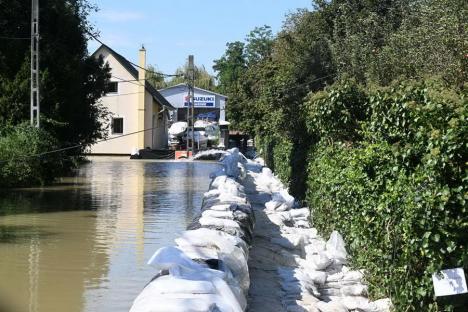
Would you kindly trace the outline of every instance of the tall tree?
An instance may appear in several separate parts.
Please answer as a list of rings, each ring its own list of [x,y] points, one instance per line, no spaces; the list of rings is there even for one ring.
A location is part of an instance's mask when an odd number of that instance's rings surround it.
[[[215,89],[215,83],[214,76],[207,72],[204,66],[195,66],[195,83],[194,81],[195,86],[204,89],[214,91]],[[176,71],[176,76],[169,80],[166,84],[167,87],[187,82],[186,78],[188,70],[188,64],[186,64],[182,67],[179,67]]]
[[[41,92],[41,120],[43,127],[54,135],[62,145],[70,145],[78,143],[88,145],[105,136],[105,126],[102,122],[106,113],[104,107],[99,103],[99,99],[105,93],[109,77],[109,70],[102,60],[91,58],[87,51],[87,43],[89,36],[94,30],[88,20],[89,13],[96,8],[86,0],[42,0],[40,4],[40,70]],[[0,0],[0,27],[2,37],[0,47],[0,127],[10,124],[14,125],[29,119],[29,75],[30,49],[28,40],[19,40],[14,38],[30,36],[30,1],[8,1]]]
[[[151,65],[147,65],[146,77],[147,81],[148,81],[157,89],[161,89],[166,87],[168,83],[166,83],[163,75],[159,74],[155,66]]]

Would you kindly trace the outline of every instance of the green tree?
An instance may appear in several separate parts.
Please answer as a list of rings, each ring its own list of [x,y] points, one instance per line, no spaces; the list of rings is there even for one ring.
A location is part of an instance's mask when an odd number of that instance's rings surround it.
[[[208,73],[203,65],[200,67],[195,65],[195,83],[194,81],[195,86],[204,89],[214,91],[215,89],[215,81],[214,76]],[[175,73],[176,76],[171,79],[167,81],[166,86],[168,87],[182,83],[186,83],[188,81],[186,80],[188,69],[188,63],[181,67],[178,68]]]
[[[44,129],[50,132],[62,146],[74,145],[78,143],[87,146],[104,137],[107,132],[102,121],[106,111],[98,100],[105,93],[110,71],[100,59],[94,59],[87,53],[87,43],[89,36],[94,30],[88,20],[89,13],[95,9],[87,0],[62,1],[58,0],[40,1],[40,24],[41,36],[40,43],[41,121]],[[0,128],[10,124],[14,125],[29,119],[29,67],[30,49],[28,40],[0,39]],[[29,37],[30,11],[30,3],[26,1],[0,1],[0,21],[3,37]]]
[[[161,89],[166,87],[167,85],[163,75],[158,73],[157,68],[151,65],[147,66],[146,76],[146,80],[150,83],[157,89]]]

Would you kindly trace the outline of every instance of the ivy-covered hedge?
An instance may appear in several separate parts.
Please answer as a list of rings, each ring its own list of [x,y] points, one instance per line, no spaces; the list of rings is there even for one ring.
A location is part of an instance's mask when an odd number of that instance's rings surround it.
[[[321,142],[313,147],[310,154],[307,200],[312,210],[314,224],[325,234],[337,228],[347,240],[354,264],[366,268],[372,296],[390,296],[399,311],[430,311],[451,310],[450,306],[434,299],[431,274],[445,268],[461,267],[468,268],[468,209],[466,203],[468,191],[466,162],[468,153],[467,147],[468,129],[466,96],[431,83],[404,83],[391,88],[370,91],[362,102],[361,91],[354,87],[338,85],[322,94],[310,97],[306,106],[314,124],[308,127],[321,137]],[[338,121],[354,115],[365,118],[355,118],[356,122],[348,123]],[[466,296],[456,298],[464,302],[459,305],[467,304]],[[335,107],[334,118],[327,107]],[[346,104],[350,99],[356,102]]]
[[[51,135],[44,130],[35,128],[26,124],[22,124],[17,126],[4,128],[0,133],[0,187],[18,187],[36,185],[42,185],[51,181],[63,172],[64,168],[63,153],[58,153],[48,154],[41,157],[30,157],[30,156],[53,150],[57,148],[57,142]]]
[[[435,300],[431,277],[433,273],[447,268],[462,267],[468,270],[468,180],[467,169],[468,141],[467,98],[465,92],[451,90],[435,82],[402,82],[391,87],[365,90],[351,81],[343,81],[307,97],[302,108],[306,118],[307,130],[302,138],[289,138],[275,135],[258,138],[256,142],[268,164],[298,198],[306,192],[306,202],[311,207],[314,225],[325,235],[336,229],[342,233],[348,243],[353,265],[366,269],[371,295],[377,297],[389,296],[399,311],[450,311],[468,304],[467,296]]]

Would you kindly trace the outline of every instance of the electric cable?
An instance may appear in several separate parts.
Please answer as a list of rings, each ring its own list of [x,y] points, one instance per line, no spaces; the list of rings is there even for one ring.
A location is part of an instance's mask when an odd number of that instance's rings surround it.
[[[185,75],[181,74],[167,74],[155,71],[149,70],[138,65],[134,63],[122,56],[125,60],[131,64],[136,67],[144,70],[148,72],[152,73],[156,75],[167,77],[181,77]],[[103,45],[108,46],[108,45],[103,42],[93,34],[89,32],[87,32],[92,38],[98,42]]]
[[[0,163],[5,163],[11,161],[23,160],[23,161],[28,159],[31,158],[42,157],[42,156],[60,152],[76,149],[81,147],[85,147],[85,144],[77,144],[75,145],[58,149],[41,153],[34,154],[30,155],[23,155],[18,157],[18,158],[7,160],[0,160]],[[156,127],[151,127],[153,128],[149,128],[133,132],[128,133],[123,135],[113,137],[105,139],[99,140],[93,143],[93,145],[95,144],[109,141],[136,134],[143,132],[149,131],[158,128]]]

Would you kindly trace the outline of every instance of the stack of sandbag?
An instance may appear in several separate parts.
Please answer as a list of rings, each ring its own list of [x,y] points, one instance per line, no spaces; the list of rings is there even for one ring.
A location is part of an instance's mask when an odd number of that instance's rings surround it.
[[[268,168],[264,168],[259,174],[252,174],[258,189],[271,194],[271,200],[265,203],[265,213],[268,218],[275,226],[275,230],[270,233],[269,239],[274,250],[275,261],[279,266],[277,270],[282,291],[282,303],[285,311],[297,311],[346,312],[350,311],[383,312],[390,311],[392,306],[390,299],[384,299],[371,302],[367,297],[367,287],[363,281],[363,271],[352,271],[347,265],[347,254],[343,239],[339,233],[334,231],[327,242],[319,236],[316,229],[310,226],[310,208],[296,208],[295,200],[280,181],[276,178]]]
[[[250,281],[247,263],[250,243],[252,239],[254,220],[254,215],[250,204],[247,200],[243,186],[239,183],[245,175],[245,168],[242,163],[240,154],[236,148],[226,152],[222,161],[223,169],[215,173],[209,191],[204,194],[201,213],[175,241],[176,246],[159,249],[148,262],[157,269],[158,273],[135,300],[130,312],[166,311],[188,311],[192,312],[204,311],[233,312],[244,311],[246,307],[246,297],[250,285]]]

